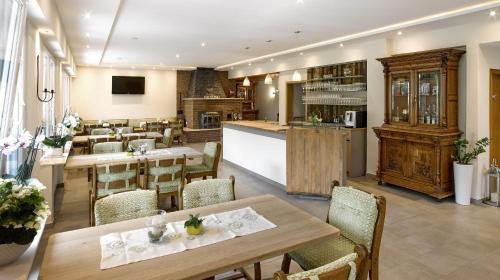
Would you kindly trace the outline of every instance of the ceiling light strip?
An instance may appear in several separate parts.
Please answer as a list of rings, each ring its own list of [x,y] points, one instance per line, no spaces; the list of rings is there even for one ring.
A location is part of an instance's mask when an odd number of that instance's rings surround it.
[[[432,15],[398,23],[353,34],[335,38],[286,50],[258,57],[216,67],[215,69],[219,70],[238,65],[245,64],[274,57],[321,47],[346,41],[376,35],[387,32],[395,31],[413,26],[424,24],[459,16],[494,8],[500,6],[500,0],[494,0],[488,2],[449,11]]]
[[[113,35],[118,19],[120,16],[124,5],[123,4],[125,0],[119,0],[119,2],[118,7],[113,20],[110,31],[106,40],[105,46],[104,46],[101,57],[99,61],[99,64],[102,64],[103,62],[104,57],[110,43],[112,35]]]

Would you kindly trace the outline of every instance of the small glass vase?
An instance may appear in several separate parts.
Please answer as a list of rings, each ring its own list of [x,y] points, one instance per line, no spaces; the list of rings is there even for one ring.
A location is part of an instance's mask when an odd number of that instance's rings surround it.
[[[163,236],[166,229],[167,220],[166,213],[164,210],[159,210],[155,211],[149,212],[146,220],[147,233],[150,241],[152,243],[160,242],[161,241]]]

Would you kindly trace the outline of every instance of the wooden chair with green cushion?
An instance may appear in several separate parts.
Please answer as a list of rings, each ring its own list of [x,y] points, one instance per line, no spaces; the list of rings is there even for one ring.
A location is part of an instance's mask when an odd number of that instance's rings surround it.
[[[354,252],[340,258],[332,262],[311,270],[301,272],[293,274],[287,275],[282,271],[276,272],[273,277],[273,280],[299,280],[304,279],[311,280],[315,279],[320,280],[367,280],[367,269],[366,265],[367,249],[362,245],[356,245]]]
[[[316,244],[301,248],[292,252],[285,254],[282,265],[282,270],[288,274],[291,258],[295,261],[305,270],[310,270],[325,265],[353,252],[356,245],[360,244],[366,247],[368,252],[367,263],[370,279],[374,280],[378,280],[378,274],[379,254],[382,235],[385,217],[386,205],[385,198],[350,187],[341,187],[337,186],[333,187],[330,208],[328,213],[327,222],[341,230],[341,236],[330,238]]]
[[[158,205],[159,190],[130,190],[109,194],[105,196],[93,199],[93,217],[91,221],[91,226],[97,226],[127,220],[149,216],[155,211],[159,209]]]
[[[112,130],[108,128],[95,128],[91,130],[91,135],[108,135]]]
[[[185,185],[186,186],[181,186],[180,192],[181,200],[182,200],[181,209],[188,209],[206,206],[226,202],[235,200],[235,193],[234,189],[235,179],[232,175],[227,179],[211,179],[199,181],[195,181]]]
[[[188,183],[194,178],[201,178],[206,179],[208,175],[213,178],[217,178],[217,173],[221,152],[221,144],[216,142],[206,142],[204,149],[204,153],[202,163],[199,164],[189,165],[186,166],[186,179]]]
[[[180,205],[180,199],[179,194],[183,184],[184,184],[184,176],[186,159],[185,154],[183,157],[159,160],[150,160],[146,159],[145,163],[144,188],[152,190],[158,187],[160,192],[160,198],[166,196],[171,198],[171,204],[172,208],[177,208],[175,198],[177,197],[178,202]]]
[[[108,142],[110,138],[98,138],[94,139],[89,139],[89,145],[90,153],[93,154],[114,153],[124,152],[123,151],[123,143],[118,141]],[[92,169],[88,168],[88,181],[90,181],[92,176]]]
[[[164,131],[163,136],[161,140],[161,143],[156,143],[156,148],[159,149],[165,148],[169,148],[171,147],[173,142],[172,129],[170,128],[166,128]]]
[[[181,145],[183,144],[183,133],[184,121],[182,120],[176,120],[178,121],[169,122],[169,126],[172,130],[172,136],[174,141],[178,141],[176,142]]]
[[[90,200],[90,218],[91,224],[93,215],[92,211],[94,203],[98,198],[117,192],[128,190],[135,190],[140,188],[139,181],[139,174],[140,162],[138,161],[133,163],[113,164],[93,165],[92,174],[94,174],[92,182],[92,188],[89,192]]]
[[[132,147],[137,150],[139,150],[142,145],[146,145],[146,149],[147,151],[154,150],[156,147],[155,139],[138,139],[136,140],[132,140],[128,142],[127,147],[131,146]]]
[[[127,134],[135,132],[133,131],[133,127],[118,127],[114,128],[114,129],[116,133]]]
[[[154,132],[163,133],[163,122],[161,121],[150,121],[146,122],[146,131],[149,132]]]

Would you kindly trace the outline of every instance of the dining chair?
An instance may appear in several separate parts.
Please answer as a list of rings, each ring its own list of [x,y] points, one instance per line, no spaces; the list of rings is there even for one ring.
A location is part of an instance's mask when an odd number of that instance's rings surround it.
[[[181,209],[188,209],[211,205],[235,200],[235,193],[234,189],[235,179],[232,175],[227,179],[211,179],[192,182],[180,187]]]
[[[146,122],[146,131],[149,132],[156,132],[163,133],[163,122],[161,121],[150,121]]]
[[[112,139],[105,137],[107,138],[101,138],[89,139],[89,146],[90,154],[94,154],[113,153],[123,152],[123,143],[118,141],[109,142],[110,140],[114,140],[114,138],[110,138]],[[89,183],[92,177],[92,169],[88,168],[88,181]]]
[[[135,190],[140,188],[139,183],[140,174],[139,176],[140,162],[138,161],[131,163],[108,164],[94,165],[92,169],[93,178],[92,183],[92,187],[89,191],[90,211],[89,209],[90,217],[90,222],[92,223],[93,212],[92,212],[94,203],[98,198],[117,192],[128,190]]]
[[[297,280],[306,279],[311,280],[315,279],[322,280],[367,280],[367,269],[366,265],[367,249],[362,245],[356,245],[353,253],[348,254],[334,261],[314,269],[293,274],[287,275],[282,271],[276,272],[273,277],[273,280]]]
[[[133,127],[115,127],[115,132],[117,133],[121,132],[121,134],[126,134],[133,133]]]
[[[179,120],[175,121],[169,122],[169,127],[172,128],[172,133],[173,139],[175,142],[176,140],[178,144],[182,145],[183,143],[183,133],[184,121],[182,120]]]
[[[208,175],[213,178],[217,178],[217,173],[221,152],[221,144],[216,142],[207,142],[204,147],[204,152],[203,156],[202,163],[199,164],[189,165],[186,166],[186,179],[188,183],[194,178],[201,178],[206,179]]]
[[[336,260],[352,252],[357,244],[364,245],[367,249],[368,253],[367,258],[367,264],[369,275],[371,280],[378,280],[379,253],[385,219],[386,205],[386,201],[384,197],[380,196],[350,187],[333,186],[330,206],[326,222],[338,228],[342,232],[340,236],[327,239],[317,244],[301,248],[286,254],[283,259],[282,266],[282,270],[287,274],[290,266],[291,259],[298,263],[304,270],[310,270],[319,267]]]
[[[147,151],[154,150],[156,146],[155,144],[156,140],[154,139],[136,139],[138,140],[134,140],[128,141],[127,147],[131,146],[132,147],[137,150],[139,150],[141,146],[145,144],[146,145],[146,149]]]
[[[159,189],[154,189],[152,190],[128,190],[110,194],[100,197],[93,198],[93,212],[94,214],[91,220],[91,226],[96,226],[149,216],[154,211],[159,209],[158,205]]]
[[[173,138],[172,133],[172,129],[170,128],[166,128],[164,131],[163,136],[161,140],[161,143],[156,143],[156,148],[159,149],[165,148],[169,148],[172,146]]]
[[[179,194],[183,184],[184,184],[184,175],[185,169],[186,157],[185,155],[181,157],[170,159],[154,160],[146,159],[145,162],[144,183],[143,185],[145,189],[154,189],[159,186],[160,199],[163,197],[171,197],[171,208],[180,208],[176,206],[176,197],[179,205],[180,203],[180,199]]]
[[[111,129],[107,128],[95,128],[91,130],[91,135],[108,135],[111,131]]]

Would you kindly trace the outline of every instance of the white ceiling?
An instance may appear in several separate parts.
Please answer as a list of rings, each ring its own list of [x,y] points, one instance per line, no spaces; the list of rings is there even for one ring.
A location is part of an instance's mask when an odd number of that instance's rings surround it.
[[[178,68],[184,66],[214,67],[282,51],[304,45],[349,35],[457,9],[461,9],[493,1],[485,0],[379,0],[375,1],[359,0],[304,0],[302,5],[295,0],[184,0],[180,1],[138,0],[55,0],[57,4],[73,54],[78,64],[125,65],[161,65]],[[298,38],[293,34],[297,29],[303,31]],[[90,19],[83,18],[86,12],[90,13]],[[85,37],[86,32],[90,32],[90,38]],[[206,42],[206,47],[201,47],[201,42]],[[271,44],[265,41],[272,40]]]

